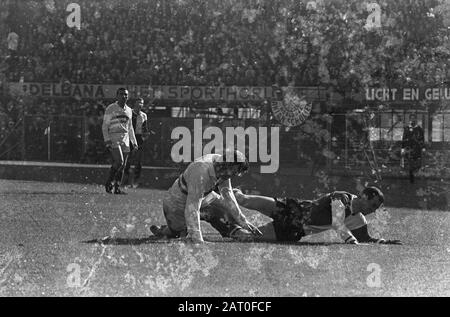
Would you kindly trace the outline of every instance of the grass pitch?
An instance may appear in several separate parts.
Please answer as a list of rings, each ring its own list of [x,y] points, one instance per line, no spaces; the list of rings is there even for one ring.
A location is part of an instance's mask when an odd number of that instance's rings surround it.
[[[427,211],[389,208],[368,218],[371,235],[403,240],[404,245],[343,245],[332,231],[304,239],[296,244],[239,243],[221,239],[208,224],[202,224],[208,244],[195,246],[176,241],[156,241],[150,237],[150,224],[164,224],[161,207],[164,191],[145,189],[130,189],[127,196],[107,195],[102,186],[71,184],[0,180],[0,295],[5,296],[282,296],[450,296],[450,212]],[[270,220],[254,212],[246,211],[251,221],[259,225]],[[113,238],[98,243],[105,235]]]

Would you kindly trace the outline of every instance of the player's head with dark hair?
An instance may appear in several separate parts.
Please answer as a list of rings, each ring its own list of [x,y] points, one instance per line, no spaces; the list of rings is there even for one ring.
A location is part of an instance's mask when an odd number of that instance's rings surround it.
[[[364,214],[369,214],[374,212],[383,205],[384,201],[384,195],[380,189],[376,187],[372,186],[371,186],[364,188],[364,189],[361,194],[364,202],[364,207],[362,211],[360,211]]]
[[[414,113],[412,113],[409,117],[409,119],[411,123],[412,126],[415,126],[417,122],[417,115]]]
[[[117,89],[116,92],[116,96],[118,96],[125,92],[128,93],[128,91],[125,87],[121,87]]]
[[[216,173],[220,174],[219,177],[226,178],[231,178],[232,176],[241,175],[248,171],[249,167],[249,163],[245,155],[241,152],[237,150],[231,149],[226,149],[222,155],[222,159],[219,164],[216,170]]]
[[[366,187],[362,192],[363,195],[366,195],[369,200],[371,200],[375,197],[378,197],[382,204],[383,202],[384,204],[384,195],[380,189],[376,187],[372,186],[368,187]]]
[[[133,105],[134,103],[134,108],[138,110],[141,110],[144,104],[144,99],[142,98],[137,98],[136,100],[135,98]]]
[[[122,87],[121,87],[117,89],[116,94],[117,99],[119,104],[122,105],[123,105],[127,102],[128,98],[128,90],[126,88]]]

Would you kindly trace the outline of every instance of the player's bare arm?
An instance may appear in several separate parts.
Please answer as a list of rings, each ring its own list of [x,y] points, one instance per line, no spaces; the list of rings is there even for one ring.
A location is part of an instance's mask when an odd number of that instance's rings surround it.
[[[400,245],[403,243],[399,240],[388,240],[381,238],[374,238],[370,236],[368,231],[368,227],[369,226],[365,225],[361,227],[351,231],[354,237],[361,243],[365,243],[384,244],[389,244]]]
[[[200,209],[201,203],[203,198],[201,193],[197,191],[192,191],[188,193],[186,203],[185,212],[184,214],[186,222],[187,232],[186,240],[190,242],[198,243],[202,243],[204,242],[200,224]]]
[[[257,227],[250,223],[242,212],[236,199],[232,188],[230,179],[224,181],[219,185],[219,189],[221,194],[224,199],[224,202],[227,206],[231,216],[239,225],[248,230],[254,234],[258,235],[262,235],[262,234]]]
[[[335,230],[345,243],[350,244],[358,244],[357,240],[350,231],[345,224],[345,206],[343,202],[338,198],[334,198],[331,203],[332,221],[332,226],[334,230]]]

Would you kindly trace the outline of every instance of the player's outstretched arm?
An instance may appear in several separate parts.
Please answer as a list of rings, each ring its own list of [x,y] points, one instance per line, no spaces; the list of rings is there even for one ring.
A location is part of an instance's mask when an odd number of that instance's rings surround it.
[[[232,218],[243,228],[248,230],[256,235],[261,236],[262,234],[258,228],[254,225],[248,221],[242,212],[236,199],[234,195],[230,180],[228,180],[219,186],[220,193],[224,199],[224,202],[227,206],[228,211],[229,211]]]
[[[190,191],[187,197],[185,209],[185,218],[187,230],[187,235],[186,240],[190,242],[198,243],[202,243],[204,242],[201,230],[200,219],[200,208],[202,200],[202,195],[195,191]]]
[[[186,223],[187,233],[187,242],[202,243],[204,242],[201,230],[200,221],[200,209],[204,198],[204,194],[209,188],[208,182],[204,182],[206,171],[201,163],[195,162],[183,173],[184,180],[185,180],[188,193],[187,194],[184,214]]]
[[[358,241],[352,233],[346,226],[344,222],[345,220],[345,207],[343,203],[340,199],[332,199],[331,205],[332,217],[332,226],[346,244],[358,244]]]
[[[359,242],[364,243],[368,243],[387,244],[391,244],[400,245],[403,243],[399,240],[386,240],[381,238],[379,239],[371,237],[368,232],[368,227],[369,226],[365,225],[357,229],[351,231],[352,233]]]
[[[184,215],[185,217],[187,231],[187,235],[186,240],[189,242],[200,243],[204,242],[201,230],[200,221],[200,212],[201,204],[203,199],[204,187],[204,183],[202,179],[202,173],[196,172],[194,173],[185,171],[184,176],[187,184],[188,192],[186,200],[185,211]]]

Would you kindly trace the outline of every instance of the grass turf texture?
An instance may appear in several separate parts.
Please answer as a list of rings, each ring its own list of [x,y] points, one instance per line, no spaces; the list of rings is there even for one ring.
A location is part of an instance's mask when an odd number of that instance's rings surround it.
[[[144,189],[129,189],[126,196],[105,194],[102,186],[0,180],[0,296],[306,296],[450,296],[450,212],[390,208],[368,218],[371,235],[403,240],[404,245],[343,245],[332,231],[306,238],[297,244],[240,243],[222,239],[207,223],[202,223],[207,245],[195,246],[178,241],[164,241],[152,239],[149,228],[151,224],[164,224],[161,205],[164,191]],[[246,211],[251,221],[259,226],[270,220],[252,211]],[[380,270],[379,279],[373,277],[374,268]],[[105,235],[111,238],[99,242]]]

